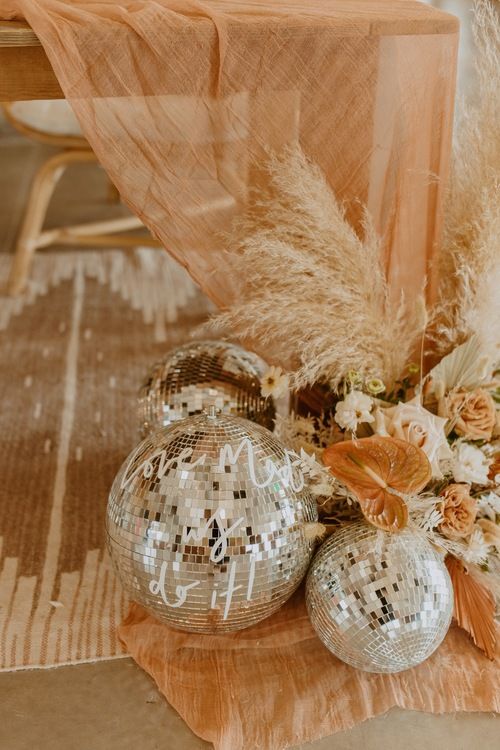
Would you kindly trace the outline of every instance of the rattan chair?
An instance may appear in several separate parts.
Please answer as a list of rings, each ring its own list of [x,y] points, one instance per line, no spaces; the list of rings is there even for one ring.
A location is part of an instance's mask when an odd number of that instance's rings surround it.
[[[17,240],[8,283],[8,294],[15,295],[21,293],[26,285],[36,250],[55,244],[100,247],[126,247],[145,246],[160,247],[159,243],[148,234],[124,234],[144,226],[136,216],[130,216],[89,223],[43,229],[46,214],[57,183],[66,169],[76,163],[97,162],[96,157],[83,135],[68,103],[64,100],[32,101],[3,104],[6,118],[17,131],[29,138],[59,148],[58,153],[47,158],[34,176]],[[111,182],[108,195],[111,200],[119,200],[119,193]]]

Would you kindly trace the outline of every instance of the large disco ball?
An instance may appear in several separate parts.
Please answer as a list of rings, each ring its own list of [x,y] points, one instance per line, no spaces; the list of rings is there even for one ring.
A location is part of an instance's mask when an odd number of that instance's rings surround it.
[[[317,520],[316,504],[305,488],[300,462],[267,429],[241,418],[213,413],[189,418],[151,434],[128,457],[117,475],[110,494],[107,513],[108,544],[115,565],[127,593],[161,620],[181,630],[212,633],[237,630],[252,625],[273,613],[289,598],[305,574],[313,550],[305,532],[306,523]]]
[[[200,413],[209,406],[213,406],[225,413],[241,416],[271,429],[274,423],[275,409],[273,398],[262,398],[260,380],[268,367],[260,357],[232,343],[224,341],[198,341],[189,343],[171,351],[159,362],[154,365],[140,389],[138,400],[139,421],[142,437],[159,428],[167,426],[173,422]]]
[[[368,672],[393,673],[411,668],[428,658],[441,643],[449,628],[453,606],[453,590],[449,575],[441,557],[424,537],[406,530],[393,534],[378,530],[363,521],[340,530],[324,543],[313,560],[307,579],[306,598],[310,619],[320,639],[335,656],[354,667]]]

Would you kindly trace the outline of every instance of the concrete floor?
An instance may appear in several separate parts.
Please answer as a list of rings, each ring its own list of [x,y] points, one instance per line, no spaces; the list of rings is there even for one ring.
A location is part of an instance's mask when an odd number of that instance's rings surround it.
[[[199,750],[212,747],[193,735],[182,720],[157,691],[153,682],[130,658],[47,670],[0,673],[0,750],[176,750]],[[463,714],[438,716],[394,709],[386,715],[363,723],[353,729],[303,747],[318,750],[353,750],[364,747],[374,750],[386,750],[402,746],[407,750],[421,750],[422,746],[444,750],[470,750],[478,746],[482,750],[497,750],[500,746],[499,725],[490,714]],[[11,252],[22,208],[22,200],[36,166],[46,155],[47,149],[18,138],[0,121],[0,251]],[[109,216],[109,207],[102,208],[106,187],[104,176],[96,167],[83,166],[74,178],[79,190],[67,191],[62,180],[49,216],[49,223],[80,221],[99,217],[101,210]],[[461,12],[467,24],[469,0],[435,0],[435,4],[453,12]],[[465,57],[461,64],[461,77],[468,75],[469,62]],[[465,44],[469,43],[470,33],[466,24],[463,36]]]
[[[2,719],[0,723],[0,749],[5,750],[143,750],[207,750],[212,746],[193,735],[182,720],[157,691],[153,682],[131,659],[125,658],[106,662],[44,670],[0,674],[0,704],[2,708]],[[314,743],[302,746],[302,750],[358,750],[364,746],[372,750],[391,750],[402,746],[407,750],[421,750],[423,745],[432,750],[470,750],[476,747],[486,750],[497,750],[500,746],[499,724],[489,715],[476,713],[438,716],[395,709],[384,716],[365,722],[346,732],[342,732]]]

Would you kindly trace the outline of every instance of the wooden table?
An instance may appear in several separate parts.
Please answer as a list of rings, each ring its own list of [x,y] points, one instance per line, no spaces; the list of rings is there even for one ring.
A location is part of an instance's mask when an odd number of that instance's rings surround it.
[[[56,99],[65,98],[56,78],[50,63],[38,38],[31,28],[26,23],[11,21],[0,21],[0,101],[8,101],[38,99]]]
[[[328,80],[336,105],[335,132],[314,120],[323,113],[324,82],[317,82],[317,93],[302,91],[305,78],[297,73],[297,87],[282,93],[291,99],[275,123],[265,116],[263,105],[269,91],[241,91],[255,101],[248,139],[241,140],[242,153],[258,153],[257,141],[273,148],[294,140],[294,134],[283,131],[284,126],[299,128],[301,142],[324,171],[334,190],[349,206],[349,219],[358,226],[362,202],[366,203],[382,236],[389,285],[406,290],[408,301],[414,298],[425,276],[429,279],[427,287],[431,298],[436,272],[431,273],[442,221],[443,188],[439,178],[446,178],[450,149],[458,23],[454,17],[412,0],[340,0],[329,5],[326,15],[332,36],[328,38],[329,61]],[[27,23],[0,22],[0,101],[62,98],[63,94],[39,40]],[[101,156],[104,165],[137,213],[148,212],[130,185],[127,169],[150,170],[157,142],[138,143],[134,133],[139,109],[132,101],[114,135],[96,127],[88,136]],[[188,268],[211,298],[227,306],[228,292],[216,271],[221,258],[210,238],[201,236],[178,252],[177,259]],[[53,23],[33,11],[32,19],[49,51],[52,44],[60,57],[76,46],[80,57],[78,71],[70,70],[64,88],[72,91],[96,60],[85,44],[85,31],[74,18],[68,25],[63,42]],[[187,208],[176,203],[178,191],[188,188],[182,149],[172,151],[167,132],[160,135],[169,154],[168,170],[160,170],[157,197],[167,218],[175,206],[188,217]],[[95,98],[102,110],[110,97],[142,96],[141,80],[137,80],[135,91],[120,84],[115,72],[115,85],[98,84],[89,76],[76,107],[89,123],[92,116],[98,125]],[[149,53],[163,97],[185,93],[175,89],[175,74],[164,76],[163,60]],[[215,207],[209,188],[193,176],[197,191],[203,189],[207,207],[207,224],[228,221],[230,210]],[[134,64],[143,51],[141,39],[132,26],[117,38],[131,45],[122,64]],[[153,226],[165,245],[184,247],[167,219]],[[226,188],[217,174],[207,184],[228,194],[236,206],[246,180]],[[209,21],[204,22],[207,62],[210,66],[217,38]],[[333,141],[323,156],[315,135],[318,124]],[[281,24],[270,30],[282,44],[288,43],[291,31]],[[200,126],[208,145],[215,137],[207,125]],[[225,159],[218,146],[212,150],[217,164]],[[169,34],[175,34],[167,15],[161,22]],[[297,3],[298,12],[313,5],[312,0]],[[265,132],[252,132],[261,117]],[[162,126],[150,120],[144,131]],[[258,17],[249,27],[258,29],[262,21]],[[302,113],[306,100],[312,102],[309,111]],[[357,120],[339,114],[350,111]],[[123,151],[113,141],[120,136]],[[227,138],[217,125],[218,138]],[[62,81],[66,69],[57,67]],[[359,91],[360,102],[350,106]],[[228,170],[239,177],[236,165]],[[99,19],[89,18],[89,29]],[[230,86],[233,74],[226,70]],[[161,46],[166,59],[169,48]],[[297,46],[297,54],[302,55],[304,48]],[[190,20],[185,28],[194,32]],[[115,103],[126,109],[127,102]],[[297,21],[292,16],[290,30]],[[213,253],[200,249],[209,246]],[[266,58],[261,45],[259,54]],[[323,34],[323,23],[317,29]]]

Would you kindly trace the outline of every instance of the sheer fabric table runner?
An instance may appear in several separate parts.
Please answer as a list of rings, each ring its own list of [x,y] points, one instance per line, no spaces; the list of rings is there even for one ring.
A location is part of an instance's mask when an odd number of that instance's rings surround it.
[[[439,241],[444,183],[448,169],[455,77],[458,22],[451,16],[411,0],[369,0],[288,2],[175,0],[148,2],[100,0],[9,0],[1,6],[4,18],[25,17],[42,43],[62,89],[77,114],[85,134],[125,200],[218,305],[226,305],[235,290],[221,250],[220,232],[227,230],[233,217],[243,209],[252,190],[266,186],[262,163],[267,151],[299,142],[306,153],[322,167],[338,196],[346,202],[349,218],[359,227],[360,203],[366,203],[382,236],[387,269],[394,293],[416,294],[427,275],[432,295],[432,262]]]

